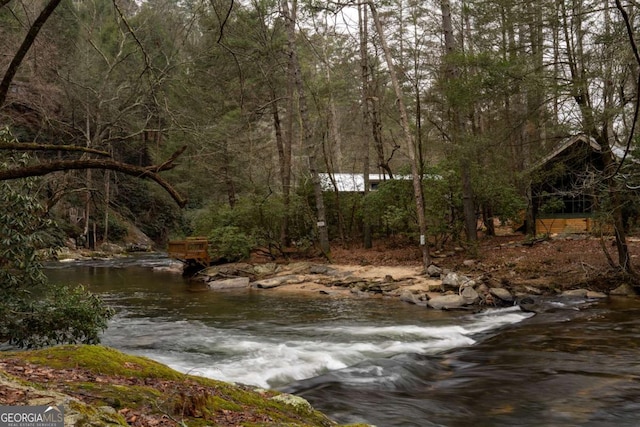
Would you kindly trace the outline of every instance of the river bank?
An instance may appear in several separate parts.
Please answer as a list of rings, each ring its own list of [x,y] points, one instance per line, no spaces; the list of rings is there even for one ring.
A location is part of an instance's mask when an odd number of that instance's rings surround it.
[[[338,425],[313,408],[305,400],[292,395],[227,383],[180,373],[147,358],[128,355],[107,347],[86,345],[82,346],[60,346],[42,350],[21,352],[0,352],[0,404],[10,406],[63,406],[65,427],[86,426],[126,426],[157,427],[183,425],[196,426],[206,425],[227,426],[250,425],[254,426],[283,425],[306,427],[329,427]]]
[[[354,248],[334,248],[331,263],[318,258],[301,261],[271,262],[256,260],[252,263],[237,263],[211,267],[194,276],[193,280],[215,291],[249,288],[274,292],[306,292],[334,296],[398,298],[407,303],[421,305],[434,309],[455,309],[478,310],[485,308],[519,305],[525,310],[536,310],[536,298],[562,296],[587,300],[606,298],[610,295],[621,296],[635,296],[636,292],[628,281],[607,267],[603,247],[608,242],[585,236],[570,236],[530,242],[519,236],[508,236],[502,238],[486,239],[481,242],[477,257],[470,258],[464,250],[453,250],[434,253],[433,263],[426,272],[419,266],[420,253],[415,247],[399,245],[395,247],[383,246],[369,250]],[[637,241],[632,240],[632,251],[637,251]]]
[[[293,253],[286,259],[272,259],[256,253],[246,262],[211,267],[194,276],[193,281],[213,290],[249,288],[267,290],[271,292],[299,292],[338,296],[398,298],[408,303],[439,309],[478,309],[513,305],[523,301],[529,304],[538,297],[563,295],[588,299],[604,298],[610,295],[635,296],[636,292],[629,281],[609,266],[606,251],[612,251],[612,239],[582,235],[559,236],[532,241],[519,233],[481,239],[474,258],[467,251],[454,247],[432,252],[433,265],[425,273],[421,267],[421,252],[409,241],[390,239],[377,242],[372,249],[365,249],[356,244],[333,245],[331,261],[308,253]],[[126,248],[115,245],[103,245],[100,251],[66,250],[58,254],[61,262],[127,256]],[[640,253],[640,239],[631,237],[629,241],[632,262]],[[182,270],[180,262],[164,268],[179,274]]]
[[[611,334],[611,323],[602,324],[603,333],[594,337],[593,329],[608,311],[601,311],[613,303],[609,316],[625,316],[627,312],[616,306],[617,297],[589,303],[590,310],[580,310],[581,304],[555,299],[553,309],[527,320],[525,328],[507,328],[499,337],[518,333],[517,344],[485,341],[483,332],[495,319],[522,318],[531,315],[513,308],[479,313],[435,310],[400,303],[399,298],[377,293],[358,294],[345,287],[335,287],[336,295],[324,284],[295,284],[237,292],[203,290],[193,293],[176,272],[150,271],[155,262],[95,260],[72,263],[58,271],[57,277],[73,277],[93,286],[118,306],[121,313],[107,332],[104,343],[130,353],[143,354],[181,371],[228,380],[279,387],[295,378],[309,378],[309,382],[284,390],[308,398],[314,406],[344,423],[365,421],[378,425],[422,426],[421,419],[446,420],[470,410],[477,417],[550,417],[554,415],[527,409],[528,398],[509,400],[509,396],[530,396],[537,388],[527,389],[524,385],[549,378],[548,360],[540,361],[541,369],[532,371],[536,360],[518,364],[514,361],[539,354],[557,357],[558,367],[555,402],[544,401],[547,392],[537,398],[551,408],[563,411],[562,395],[590,396],[573,390],[575,372],[566,380],[567,359],[575,360],[574,348],[586,338],[605,341]],[[494,280],[504,274],[511,278],[508,286],[542,283],[546,276],[531,277],[525,274],[526,262],[538,269],[533,259],[543,260],[557,253],[558,266],[546,263],[549,271],[582,267],[569,261],[569,251],[582,246],[585,253],[595,241],[557,239],[529,246],[507,241],[489,254],[471,261],[465,254],[454,250],[434,259],[439,266],[473,278],[489,272]],[[335,247],[333,264],[309,257],[274,263],[279,266],[307,265],[317,278],[330,272],[341,277],[347,272],[372,282],[388,275],[397,280],[420,275],[419,263],[406,256],[412,247],[387,248],[368,252],[371,261],[355,261],[356,250],[347,251],[340,259],[342,248]],[[555,296],[575,285],[550,276],[548,291]],[[495,390],[503,390],[499,412],[492,412],[495,401],[471,405],[483,396],[494,396]],[[509,358],[514,349],[527,346],[543,345],[545,352],[525,351],[515,359]],[[583,320],[576,324],[574,336],[561,335],[574,315]],[[585,363],[593,359],[593,348],[603,348],[601,341],[585,347]],[[517,381],[504,390],[503,385],[525,374],[530,381]],[[593,378],[587,375],[584,386],[593,391]],[[470,353],[472,363],[454,361]],[[510,254],[506,264],[496,260],[502,254]],[[462,350],[448,351],[440,358],[441,350],[458,347]],[[590,372],[597,367],[579,367],[579,371]],[[466,425],[462,420],[458,424],[442,421],[442,425]],[[264,267],[270,260],[251,263]],[[495,358],[503,354],[506,359],[498,364]],[[446,381],[453,373],[459,381]],[[478,387],[468,387],[470,377]],[[622,347],[615,341],[611,351]],[[625,326],[620,332],[637,330]],[[548,332],[556,323],[560,329]],[[585,410],[586,402],[575,406]],[[493,264],[501,267],[488,272]],[[421,404],[412,407],[414,398]]]

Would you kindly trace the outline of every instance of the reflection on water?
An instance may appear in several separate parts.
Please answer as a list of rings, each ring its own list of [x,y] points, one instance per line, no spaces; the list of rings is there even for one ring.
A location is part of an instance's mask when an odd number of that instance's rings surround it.
[[[437,312],[391,300],[322,297],[305,295],[276,295],[267,291],[211,292],[190,286],[175,274],[154,271],[149,267],[167,262],[162,257],[134,261],[96,262],[48,269],[51,280],[84,283],[104,296],[119,311],[102,338],[104,343],[130,353],[146,355],[182,371],[226,380],[277,388],[302,395],[316,407],[341,422],[366,422],[382,426],[397,426],[636,425],[640,407],[640,366],[637,362],[640,345],[640,304],[634,300],[612,300],[581,311],[576,304],[554,304],[555,310],[530,318],[516,308],[478,314]]]

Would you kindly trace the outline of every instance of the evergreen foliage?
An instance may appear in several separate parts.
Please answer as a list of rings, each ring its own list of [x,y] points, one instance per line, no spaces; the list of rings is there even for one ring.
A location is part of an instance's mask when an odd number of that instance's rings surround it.
[[[182,146],[189,146],[169,181],[190,199],[184,214],[144,182],[115,173],[73,172],[48,177],[64,219],[70,208],[84,212],[84,222],[65,227],[70,233],[87,232],[93,224],[104,226],[107,211],[132,221],[161,245],[171,236],[223,234],[232,246],[248,244],[276,251],[289,244],[309,248],[325,225],[333,239],[356,240],[369,232],[369,220],[377,237],[406,235],[415,240],[421,232],[415,227],[422,213],[407,182],[387,182],[364,199],[360,194],[312,193],[304,178],[319,172],[396,174],[410,165],[417,171],[438,168],[441,180],[424,181],[424,210],[430,242],[459,238],[463,222],[467,238],[476,237],[477,220],[510,219],[532,204],[530,188],[535,179],[530,168],[572,136],[584,133],[605,148],[615,141],[637,145],[635,103],[638,91],[636,65],[621,5],[603,7],[593,0],[518,3],[500,0],[434,3],[410,1],[370,2],[368,9],[348,2],[336,11],[321,2],[298,2],[295,26],[289,26],[286,1],[235,2],[228,15],[220,2],[149,2],[117,4],[108,0],[62,1],[16,74],[9,97],[0,104],[0,122],[9,124],[20,140],[74,145],[107,152],[113,159],[147,167]],[[600,209],[613,212],[616,222],[638,210],[629,189],[636,187],[638,172],[621,169],[617,174],[596,176]],[[0,47],[8,53],[0,63],[6,68],[41,5],[29,0],[20,8],[13,1],[0,6]],[[360,27],[355,19],[378,8],[386,29],[377,31],[371,18]],[[39,159],[68,158],[73,154],[51,150],[37,155]],[[326,222],[313,217],[318,206],[327,203]],[[382,64],[383,39],[387,39],[389,57]],[[117,225],[110,223],[110,238],[119,238]],[[406,105],[406,121],[396,106]],[[634,13],[629,29],[638,27]]]
[[[33,178],[19,181],[0,181],[0,340],[21,347],[37,347],[65,343],[99,343],[99,334],[107,325],[107,321],[114,313],[101,299],[81,286],[54,285],[48,282],[38,257],[38,249],[55,247],[55,223],[43,217],[44,211],[36,196],[36,182]],[[2,160],[0,167],[5,168],[28,164],[27,155],[12,155]],[[5,139],[9,136],[5,130],[0,137]]]

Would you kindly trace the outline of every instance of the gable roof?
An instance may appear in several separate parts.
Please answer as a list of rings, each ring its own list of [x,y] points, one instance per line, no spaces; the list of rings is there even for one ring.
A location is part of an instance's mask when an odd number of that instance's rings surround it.
[[[574,145],[581,144],[589,145],[594,152],[600,153],[602,149],[601,145],[593,138],[583,134],[579,134],[568,138],[555,147],[552,151],[532,165],[530,169],[535,170],[544,165]]]

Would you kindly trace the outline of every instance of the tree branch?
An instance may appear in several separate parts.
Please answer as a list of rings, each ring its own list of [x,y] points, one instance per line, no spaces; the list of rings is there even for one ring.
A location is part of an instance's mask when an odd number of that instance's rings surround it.
[[[116,1],[113,1],[113,5],[122,21],[130,34],[134,39],[136,43],[140,48],[144,57],[145,64],[145,68],[142,72],[141,75],[145,73],[145,71],[152,68],[151,63],[149,56],[144,48],[143,44],[140,41],[130,25],[128,21],[121,10]]]
[[[71,145],[39,144],[41,143],[26,143],[6,141],[0,141],[0,150],[9,150],[32,151],[75,151],[96,154],[103,156],[110,157],[110,153],[104,151],[81,146]]]
[[[54,172],[71,170],[100,169],[112,170],[139,178],[148,178],[160,185],[174,200],[180,207],[184,207],[187,203],[187,199],[182,197],[173,187],[158,174],[158,172],[171,169],[175,166],[173,162],[186,148],[186,146],[178,150],[166,161],[161,164],[147,167],[136,166],[111,160],[93,159],[68,160],[47,162],[25,167],[19,167],[2,170],[0,170],[0,181],[47,175]]]
[[[0,107],[4,106],[9,87],[18,69],[34,42],[39,32],[45,23],[56,8],[60,4],[61,0],[50,0],[30,27],[25,38],[13,58],[0,83]]]
[[[187,146],[184,145],[170,156],[166,161],[159,165],[154,165],[145,167],[144,169],[150,172],[157,173],[162,171],[172,169],[175,165],[172,163],[186,150]]]

